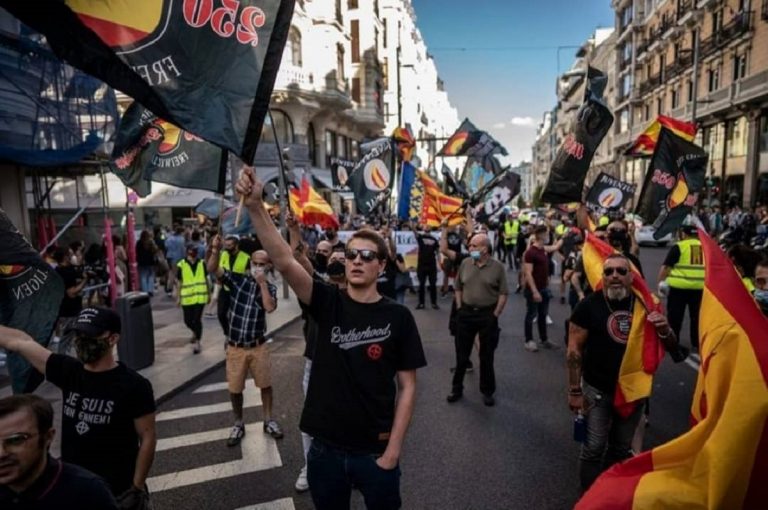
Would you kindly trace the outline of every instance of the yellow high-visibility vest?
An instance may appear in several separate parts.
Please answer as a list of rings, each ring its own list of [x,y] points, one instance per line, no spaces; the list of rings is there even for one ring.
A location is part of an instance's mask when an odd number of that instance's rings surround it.
[[[247,268],[250,258],[246,253],[240,251],[236,254],[234,265],[231,264],[229,251],[223,250],[220,256],[219,267],[224,270],[239,274],[246,274]],[[228,286],[224,285],[223,288],[226,291],[230,291]]]
[[[567,229],[566,225],[562,223],[555,228],[555,232],[557,236],[562,237],[565,233]]]
[[[203,261],[199,261],[194,272],[190,264],[186,259],[182,259],[177,264],[181,271],[180,302],[181,306],[187,306],[208,303],[208,289],[205,274]]]
[[[700,239],[685,239],[678,242],[677,245],[680,251],[680,259],[672,268],[666,280],[671,288],[694,290],[702,290],[704,287],[705,273],[703,256]]]
[[[504,226],[505,235],[504,244],[508,246],[515,245],[518,237],[520,228],[520,221],[516,219],[511,222],[509,220],[505,221]]]

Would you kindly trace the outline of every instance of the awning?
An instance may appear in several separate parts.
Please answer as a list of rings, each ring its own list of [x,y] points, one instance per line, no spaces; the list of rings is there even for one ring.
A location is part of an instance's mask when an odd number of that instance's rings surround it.
[[[317,184],[330,190],[334,190],[333,180],[332,178],[331,171],[327,169],[311,168],[309,173]]]

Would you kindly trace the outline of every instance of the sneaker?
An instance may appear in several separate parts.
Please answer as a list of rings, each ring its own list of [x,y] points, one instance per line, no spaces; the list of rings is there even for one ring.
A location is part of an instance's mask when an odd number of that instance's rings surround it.
[[[201,351],[201,344],[200,340],[198,340],[194,343],[193,348],[193,354],[199,354]]]
[[[534,341],[530,340],[526,341],[524,345],[525,349],[529,351],[530,352],[536,352],[539,350],[537,345]]]
[[[559,349],[559,347],[555,344],[547,340],[544,340],[540,342],[541,347],[545,349]]]
[[[548,325],[552,325],[553,323],[553,322],[552,318],[548,315],[546,317],[546,324]]]
[[[449,403],[454,403],[461,399],[464,395],[460,392],[454,392],[456,391],[452,392],[446,397],[446,401]]]
[[[229,437],[227,441],[227,446],[232,447],[239,445],[241,441],[245,434],[245,429],[243,424],[235,424],[231,429]]]
[[[297,492],[306,492],[309,488],[307,476],[307,466],[305,465],[301,470],[295,484],[295,488]]]
[[[438,310],[440,309],[439,305],[435,303],[433,303],[432,306],[433,309]]]
[[[273,420],[268,420],[270,421],[265,422],[263,428],[264,432],[268,434],[275,439],[279,439],[283,438],[283,432],[281,428],[277,422]]]

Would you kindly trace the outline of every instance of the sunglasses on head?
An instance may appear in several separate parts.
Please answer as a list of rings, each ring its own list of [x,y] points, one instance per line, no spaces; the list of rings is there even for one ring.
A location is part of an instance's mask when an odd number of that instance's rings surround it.
[[[611,276],[615,273],[614,272],[619,274],[621,276],[625,276],[627,275],[629,271],[627,268],[623,267],[607,267],[606,269],[605,267],[603,272],[604,276]]]
[[[365,262],[371,262],[379,259],[379,255],[377,251],[368,249],[356,249],[350,248],[345,251],[345,259],[351,261],[355,261],[359,254],[361,259]]]

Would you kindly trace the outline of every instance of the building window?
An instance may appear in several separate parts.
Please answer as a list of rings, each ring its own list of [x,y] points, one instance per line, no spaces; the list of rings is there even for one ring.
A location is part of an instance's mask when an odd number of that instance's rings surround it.
[[[733,82],[743,78],[747,76],[747,57],[746,53],[739,55],[735,55],[733,59]]]
[[[348,4],[348,10],[357,9],[358,7],[358,0],[348,0],[347,6]]]
[[[722,28],[723,24],[723,10],[719,9],[712,13],[712,32],[715,33],[719,32]]]
[[[759,152],[768,152],[768,115],[763,115],[760,120],[759,143]]]
[[[643,120],[647,122],[650,118],[651,113],[651,108],[649,103],[645,103],[644,105],[643,112]]]
[[[688,79],[687,84],[687,102],[689,103],[693,101],[694,91],[693,85],[693,81]]]
[[[361,103],[360,78],[356,77],[352,77],[352,86],[351,90],[352,96],[352,100],[359,104]]]
[[[378,51],[379,45],[379,32],[378,28],[374,28],[374,44],[373,48],[375,60],[378,62],[378,57],[379,53]]]
[[[336,151],[336,133],[330,130],[326,130],[325,143],[326,141],[326,155],[328,158],[332,157],[337,156]]]
[[[388,59],[389,58],[385,57],[382,64],[382,77],[384,88],[388,88],[389,87],[388,72]]]
[[[376,17],[378,18],[380,17],[379,4],[379,0],[374,0],[374,12]]]
[[[677,63],[680,58],[680,42],[675,42],[674,46],[673,47],[673,61]]]
[[[671,97],[671,108],[674,109],[678,107],[679,106],[679,102],[680,90],[679,86],[675,86],[672,90]]]
[[[270,121],[270,116],[266,116],[262,128],[261,141],[268,143],[275,143],[274,132],[277,134],[279,143],[285,145],[294,143],[294,132],[292,122],[289,116],[281,110],[271,109],[271,116],[275,124],[275,128],[273,133],[272,125]]]
[[[343,135],[337,135],[336,142],[336,156],[343,159],[347,159],[348,154],[347,145],[347,137]]]
[[[360,49],[359,26],[359,20],[351,20],[351,44],[352,52],[351,57],[352,63],[360,63]]]
[[[713,92],[719,88],[720,74],[720,69],[718,65],[717,67],[711,68],[708,72],[708,91]]]
[[[747,122],[746,118],[742,116],[734,121],[727,124],[726,136],[727,140],[727,157],[741,157],[746,156],[747,148]]]
[[[319,166],[317,159],[317,152],[315,130],[313,123],[309,122],[307,130],[307,140],[310,162],[311,160],[312,165],[316,167]]]
[[[383,35],[382,46],[385,50],[387,48],[387,44],[388,44],[387,40],[388,34],[388,23],[386,18],[382,20],[383,30]]]
[[[299,67],[302,67],[302,57],[301,34],[296,27],[291,27],[287,43],[287,48],[285,52],[290,56],[292,65]]]
[[[345,77],[344,68],[345,68],[344,61],[344,48],[342,44],[337,44],[337,79],[339,83],[343,83],[345,81]]]
[[[627,132],[629,128],[629,110],[625,108],[620,111],[619,116],[619,132],[622,133]]]
[[[383,109],[383,89],[381,81],[376,80],[375,85],[374,100],[376,107],[377,113],[382,113]]]
[[[662,97],[657,98],[656,103],[656,115],[662,115],[663,113],[664,98]]]
[[[665,73],[666,59],[665,55],[660,55],[659,58],[659,68],[660,66],[659,74],[662,84],[665,80]]]

